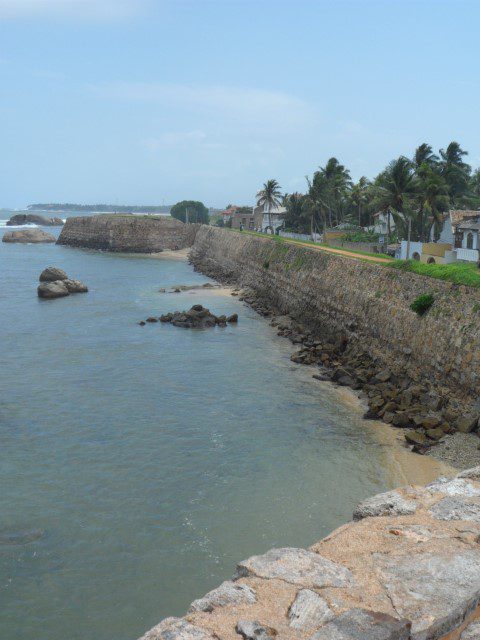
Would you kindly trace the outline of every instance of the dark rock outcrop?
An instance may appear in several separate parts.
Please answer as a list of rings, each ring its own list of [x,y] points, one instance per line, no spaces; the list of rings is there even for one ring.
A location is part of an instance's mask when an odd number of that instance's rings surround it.
[[[82,216],[68,218],[57,241],[58,244],[76,247],[83,247],[115,252],[152,253],[167,250],[178,250],[192,245],[199,225],[188,225],[168,216],[163,216],[102,214],[95,216]]]
[[[46,299],[51,299],[68,296],[72,293],[84,293],[88,292],[88,288],[85,284],[78,280],[70,279],[65,271],[57,267],[48,267],[41,272],[39,279],[40,283],[37,289],[38,297]]]
[[[45,299],[53,299],[70,295],[70,293],[64,281],[60,280],[50,282],[44,282],[39,285],[37,289],[38,297]]]
[[[170,323],[176,327],[187,328],[207,328],[217,326],[226,326],[227,322],[234,323],[238,323],[238,315],[234,314],[228,318],[224,315],[216,316],[208,309],[199,304],[195,304],[187,311],[177,311],[164,314],[159,318],[160,322],[165,323]],[[146,319],[146,322],[155,322],[158,320],[152,316]]]
[[[64,223],[62,219],[57,217],[48,217],[36,214],[16,214],[10,218],[7,222],[7,226],[18,226],[30,224],[36,224],[42,226],[63,226]]]
[[[57,267],[48,267],[42,271],[39,277],[39,282],[52,282],[60,280],[67,280],[68,276],[65,271]]]
[[[52,243],[56,241],[54,236],[38,228],[33,228],[31,229],[25,229],[9,232],[5,232],[2,239],[2,242],[9,243]]]

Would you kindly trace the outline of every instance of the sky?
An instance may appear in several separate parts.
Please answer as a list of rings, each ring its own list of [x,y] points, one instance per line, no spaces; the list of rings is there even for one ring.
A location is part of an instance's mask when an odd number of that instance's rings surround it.
[[[138,204],[170,204],[183,199],[202,200],[208,206],[223,207],[230,203],[251,205],[263,182],[275,177],[284,192],[305,191],[306,178],[333,155],[349,168],[354,179],[374,176],[394,157],[411,154],[420,143],[429,142],[436,150],[457,139],[468,152],[471,165],[480,166],[480,75],[478,70],[480,2],[472,0],[0,0],[0,207],[19,208],[33,202],[60,202]]]

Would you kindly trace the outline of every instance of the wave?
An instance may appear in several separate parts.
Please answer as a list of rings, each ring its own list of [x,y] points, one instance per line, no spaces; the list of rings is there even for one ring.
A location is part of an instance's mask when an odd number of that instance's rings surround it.
[[[16,229],[23,228],[35,228],[39,226],[37,225],[32,223],[21,225],[7,225],[7,220],[0,220],[0,228]]]

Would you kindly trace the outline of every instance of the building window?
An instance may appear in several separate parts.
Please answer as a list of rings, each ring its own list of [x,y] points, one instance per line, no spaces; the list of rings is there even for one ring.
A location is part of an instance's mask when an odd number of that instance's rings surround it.
[[[412,256],[413,260],[419,261],[420,259],[420,254],[418,252],[414,252]]]
[[[470,231],[467,236],[467,249],[473,249],[473,235]]]

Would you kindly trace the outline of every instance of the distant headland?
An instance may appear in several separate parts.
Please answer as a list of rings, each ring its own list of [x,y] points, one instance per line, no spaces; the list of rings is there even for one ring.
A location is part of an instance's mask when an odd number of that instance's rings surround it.
[[[172,205],[138,205],[132,206],[128,205],[106,204],[88,204],[66,203],[35,203],[27,206],[27,210],[44,211],[58,211],[91,212],[107,212],[130,213],[162,213],[169,214]]]

